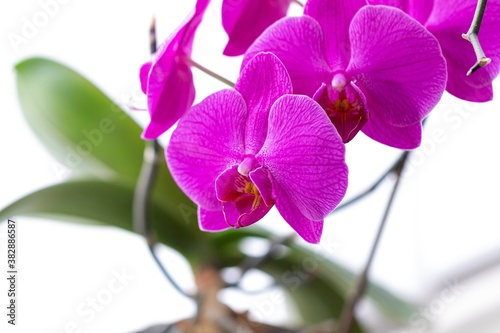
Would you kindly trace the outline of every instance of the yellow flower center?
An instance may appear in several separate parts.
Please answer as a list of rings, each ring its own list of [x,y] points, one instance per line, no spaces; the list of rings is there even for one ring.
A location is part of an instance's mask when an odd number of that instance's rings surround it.
[[[261,200],[261,196],[259,191],[257,187],[250,181],[246,181],[245,184],[244,194],[250,194],[254,196],[254,200],[252,206],[252,210],[254,209],[260,204]]]

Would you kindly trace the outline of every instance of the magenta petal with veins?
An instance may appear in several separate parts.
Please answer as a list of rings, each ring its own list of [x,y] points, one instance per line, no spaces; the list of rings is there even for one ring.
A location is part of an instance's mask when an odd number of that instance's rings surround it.
[[[492,82],[500,73],[500,38],[498,38],[498,32],[500,28],[500,0],[489,0],[486,7],[485,14],[481,23],[479,38],[485,55],[492,60],[489,65],[468,76],[465,75],[476,61],[476,56],[470,43],[460,37],[462,33],[467,33],[471,24],[478,1],[467,0],[370,0],[369,2],[375,4],[382,4],[396,7],[404,11],[424,25],[438,40],[447,63],[448,76],[446,90],[451,94],[461,99],[474,102],[483,102],[493,100]]]
[[[420,128],[420,123],[439,101],[445,88],[447,75],[446,63],[436,38],[420,24],[400,10],[386,6],[370,6],[363,0],[347,1],[335,0],[308,0],[303,17],[285,18],[265,31],[248,50],[243,61],[244,65],[256,54],[263,51],[275,53],[288,70],[294,87],[294,93],[307,95],[315,98],[325,110],[346,143],[360,130],[373,139],[387,145],[403,149],[414,149],[420,144],[420,135],[415,135]],[[324,91],[317,91],[324,85],[329,88]]]
[[[222,23],[229,39],[223,53],[229,56],[235,56],[242,55],[254,41],[265,29],[276,21],[286,16],[286,14],[292,0],[224,0],[222,4]]]
[[[198,0],[193,14],[180,28],[180,29],[159,46],[151,61],[144,64],[140,70],[141,87],[148,100],[148,109],[151,121],[142,134],[142,138],[150,140],[157,138],[171,127],[191,106],[195,97],[195,89],[190,65],[184,59],[191,57],[192,47],[195,33],[202,19],[210,0]]]

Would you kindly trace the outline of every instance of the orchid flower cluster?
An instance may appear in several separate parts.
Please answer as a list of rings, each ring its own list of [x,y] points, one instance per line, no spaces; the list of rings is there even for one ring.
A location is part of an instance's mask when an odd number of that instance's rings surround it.
[[[243,55],[241,71],[234,88],[216,92],[194,106],[195,90],[190,61],[195,33],[209,4],[210,0],[198,0],[193,13],[181,27],[158,48],[151,60],[142,66],[140,73],[142,89],[147,96],[151,121],[143,133],[143,139],[154,140],[177,123],[166,151],[167,164],[177,184],[198,206],[199,225],[202,230],[213,231],[250,226],[260,220],[274,205],[286,222],[308,243],[320,242],[324,218],[343,200],[348,184],[348,170],[345,160],[345,147],[360,131],[378,143],[405,150],[420,146],[423,120],[439,102],[445,90],[460,99],[475,102],[492,100],[492,81],[500,72],[500,38],[496,38],[500,21],[500,0],[490,0],[481,28],[482,46],[492,61],[490,65],[469,76],[464,75],[475,60],[474,50],[459,35],[467,31],[474,14],[476,3],[472,0],[307,0],[302,17],[285,17],[292,0],[223,0],[222,24],[229,38],[224,54],[228,56]]]

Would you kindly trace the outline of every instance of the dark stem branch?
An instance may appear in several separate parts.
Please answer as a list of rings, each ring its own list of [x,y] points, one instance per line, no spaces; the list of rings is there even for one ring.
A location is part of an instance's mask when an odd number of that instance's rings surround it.
[[[298,0],[294,0],[292,1],[301,7],[304,7],[304,4],[300,1]]]
[[[347,333],[351,332],[354,316],[355,307],[363,295],[367,285],[369,272],[385,226],[400,182],[402,172],[410,152],[405,151],[399,160],[394,171],[397,177],[395,182],[381,222],[368,259],[364,269],[358,278],[354,291],[347,301],[342,312],[339,325],[339,333]]]
[[[151,141],[147,141],[144,153],[144,159],[139,178],[134,195],[133,208],[133,214],[134,230],[138,233],[145,237],[150,253],[163,274],[174,288],[183,295],[189,298],[195,297],[185,292],[175,281],[162,264],[160,260],[157,256],[154,250],[156,244],[154,235],[150,221],[150,201],[153,188],[159,165],[161,161],[160,157],[161,147],[155,139]]]
[[[390,175],[394,173],[397,173],[403,160],[407,159],[408,152],[406,151],[400,155],[400,156],[390,168],[384,173],[367,189],[353,198],[341,204],[332,212],[329,214],[332,214],[353,204],[357,202],[377,189],[380,184]],[[424,128],[428,118],[425,118],[422,122],[422,128]]]
[[[357,195],[353,198],[339,205],[332,213],[332,214],[337,212],[357,202],[377,189],[380,184],[390,175],[396,172],[402,160],[406,158],[406,153],[405,151],[392,166],[373,183],[369,188]]]
[[[150,223],[150,210],[149,204],[153,185],[159,163],[158,152],[161,148],[155,139],[152,141],[147,141],[145,147],[143,163],[134,195],[133,210],[134,230],[145,237],[147,242],[148,246],[152,246],[155,242]]]
[[[491,59],[485,56],[485,54],[480,44],[478,36],[484,14],[486,8],[487,0],[478,0],[478,1],[474,17],[468,32],[466,34],[462,34],[462,37],[470,42],[472,45],[477,58],[477,62],[473,65],[467,73],[467,77],[473,73],[479,69],[488,65],[491,61]]]
[[[171,276],[161,262],[154,251],[155,243],[155,239],[150,220],[150,204],[152,192],[159,165],[161,162],[159,153],[163,150],[156,140],[146,142],[141,170],[134,194],[133,203],[133,224],[134,230],[145,238],[151,254],[159,268],[167,279],[178,292],[187,297],[194,298],[193,296],[188,294],[184,291],[180,287]],[[150,30],[150,43],[151,53],[155,53],[157,44],[156,39],[155,19],[153,18]]]
[[[153,54],[156,52],[157,48],[156,28],[156,21],[155,17],[153,17],[150,28],[149,32],[150,42],[150,53]]]
[[[282,237],[277,237],[273,240],[272,240],[267,253],[260,257],[254,258],[247,257],[245,261],[244,260],[240,266],[242,272],[242,276],[250,270],[257,268],[269,259],[275,254],[277,249],[282,245],[286,244],[295,238],[295,233]]]
[[[264,255],[256,258],[246,257],[244,261],[240,265],[241,273],[238,281],[234,283],[228,284],[224,287],[235,287],[240,288],[240,283],[243,277],[246,273],[252,269],[255,269],[259,267],[274,255],[281,245],[285,245],[294,239],[296,235],[295,233],[282,237],[277,237],[273,240],[272,240],[268,250]],[[244,292],[250,294],[257,294],[262,292],[268,289],[268,286],[262,290],[254,291],[241,290]]]

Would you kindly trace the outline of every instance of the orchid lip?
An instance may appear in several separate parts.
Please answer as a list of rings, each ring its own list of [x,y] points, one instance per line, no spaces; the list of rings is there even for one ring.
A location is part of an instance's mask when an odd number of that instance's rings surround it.
[[[223,211],[227,224],[232,227],[237,228],[247,226],[256,222],[262,218],[272,207],[275,202],[271,199],[264,199],[258,184],[260,184],[261,188],[266,188],[266,184],[262,183],[263,179],[257,176],[257,180],[251,179],[254,169],[260,170],[255,157],[247,155],[239,165],[234,165],[226,170],[217,177],[216,182],[216,195],[218,200],[222,203]],[[246,175],[241,173],[249,173]]]
[[[365,124],[368,120],[368,113],[362,93],[352,82],[347,82],[343,73],[336,73],[330,86],[323,84],[318,90],[313,97],[320,105],[324,110],[339,134],[343,142],[347,143],[352,140]]]

